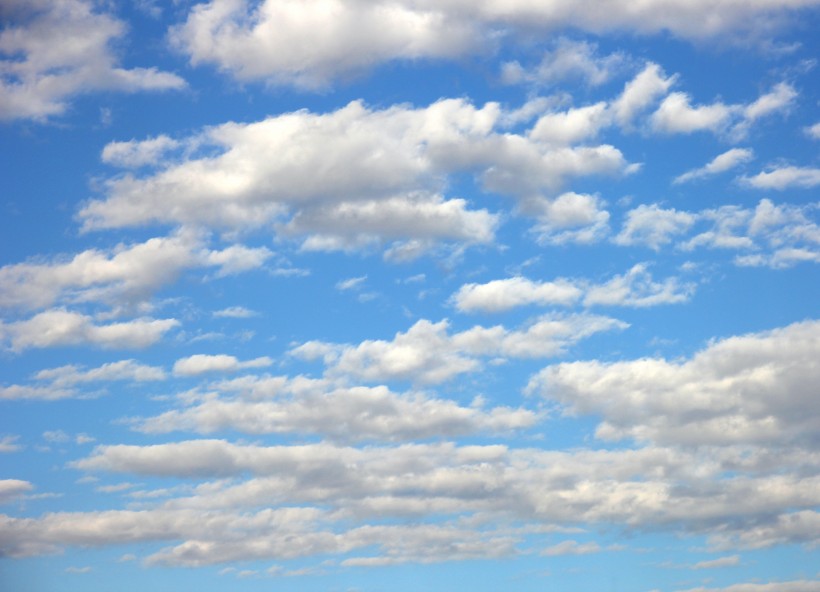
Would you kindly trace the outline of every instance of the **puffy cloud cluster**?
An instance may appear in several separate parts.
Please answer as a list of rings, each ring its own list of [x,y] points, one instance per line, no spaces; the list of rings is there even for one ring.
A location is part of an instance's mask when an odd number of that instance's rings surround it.
[[[537,318],[518,330],[510,330],[500,325],[489,327],[475,326],[467,330],[450,334],[447,320],[436,323],[421,319],[404,333],[397,333],[392,341],[368,340],[356,345],[342,345],[313,341],[305,343],[290,350],[292,355],[308,359],[323,358],[328,367],[327,372],[329,376],[350,378],[355,380],[376,381],[404,380],[419,384],[434,384],[449,380],[460,374],[480,370],[480,358],[537,358],[557,356],[582,339],[600,332],[627,328],[627,324],[612,318],[587,314],[575,314],[569,315],[547,314]]]
[[[306,88],[324,87],[333,81],[394,60],[448,59],[487,51],[487,39],[512,38],[521,33],[551,37],[555,31],[568,28],[595,34],[616,31],[654,34],[667,31],[690,40],[737,34],[770,34],[774,15],[783,16],[816,4],[813,0],[769,0],[753,3],[731,1],[718,3],[654,0],[637,5],[626,0],[576,3],[569,0],[553,0],[541,2],[498,0],[433,2],[428,0],[412,0],[359,2],[355,0],[266,0],[257,4],[242,0],[214,0],[194,6],[186,21],[171,31],[172,42],[196,64],[211,64],[241,80],[260,80]],[[561,44],[534,75],[547,79],[563,75],[569,68],[579,68],[593,82],[604,77],[607,67],[590,65],[589,47]],[[509,65],[508,77],[521,78],[520,69]]]
[[[570,411],[603,416],[596,434],[606,439],[630,438],[658,443],[696,446],[710,444],[800,445],[812,448],[817,442],[820,414],[816,413],[816,383],[820,376],[820,321],[808,321],[765,333],[735,337],[714,343],[685,362],[648,359],[612,363],[574,362],[548,367],[530,382],[529,390],[566,405]]]
[[[499,280],[494,280],[484,284],[471,283],[463,285],[451,298],[451,302],[462,312],[499,312],[526,305],[552,305],[571,306],[582,302],[586,306],[616,306],[643,307],[684,302],[689,299],[695,288],[693,283],[683,283],[677,278],[671,277],[661,282],[654,281],[646,264],[637,264],[624,274],[613,278],[604,284],[590,285],[589,280],[572,280],[561,278],[551,282],[535,281],[520,276]]]
[[[123,68],[118,66],[118,60],[111,47],[113,41],[125,33],[125,23],[108,14],[96,12],[92,2],[84,0],[8,0],[0,10],[11,19],[0,33],[0,73],[0,119],[32,118],[41,120],[64,113],[73,97],[95,91],[135,92],[149,90],[159,91],[185,88],[186,82],[174,74],[151,68]]]

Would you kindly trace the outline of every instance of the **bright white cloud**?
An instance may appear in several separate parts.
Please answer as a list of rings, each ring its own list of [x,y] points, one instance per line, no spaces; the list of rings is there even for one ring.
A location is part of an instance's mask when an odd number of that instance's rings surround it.
[[[240,361],[236,357],[222,354],[218,355],[196,354],[176,361],[173,367],[173,373],[178,376],[192,376],[212,372],[234,372],[245,369],[259,368],[269,366],[274,362],[269,357],[261,357],[245,361]]]
[[[608,317],[583,314],[569,315],[543,315],[518,330],[509,330],[499,325],[491,327],[476,326],[465,331],[450,334],[447,320],[436,323],[420,320],[404,333],[397,333],[392,341],[368,340],[354,346],[308,342],[291,350],[292,355],[315,358],[317,354],[323,356],[328,366],[327,375],[368,381],[407,380],[421,384],[432,384],[446,381],[462,373],[476,371],[481,368],[480,358],[535,358],[559,355],[576,342],[599,332],[627,328],[627,324]]]
[[[187,268],[215,267],[218,276],[224,276],[262,266],[274,254],[265,247],[251,248],[240,245],[232,245],[220,251],[206,249],[204,238],[196,233],[182,230],[170,236],[153,238],[141,243],[126,245],[122,244],[107,252],[95,249],[83,251],[67,260],[59,259],[50,263],[31,262],[8,265],[0,268],[0,307],[33,310],[58,303],[101,302],[117,307],[134,308],[160,288],[172,282]]]
[[[666,77],[662,69],[659,65],[650,62],[634,79],[626,84],[621,94],[612,104],[612,111],[616,120],[621,125],[625,127],[629,126],[637,115],[647,109],[668,92],[669,88],[674,84],[676,76]]]
[[[507,279],[494,280],[484,284],[471,283],[463,285],[451,299],[456,308],[463,312],[498,312],[521,306],[532,304],[545,305],[561,305],[566,306],[576,303],[582,295],[581,289],[571,281],[559,279],[553,282],[535,282],[523,277],[518,276]]]
[[[119,323],[97,324],[92,317],[63,309],[51,309],[40,313],[27,320],[4,323],[0,323],[0,343],[16,352],[32,348],[42,348],[75,345],[88,345],[111,349],[125,349],[142,348],[152,345],[161,339],[165,333],[180,324],[176,319],[141,318]]]
[[[751,161],[754,157],[754,153],[752,149],[737,148],[733,148],[719,155],[702,167],[687,172],[675,178],[673,182],[679,184],[725,172],[734,168],[741,164]]]
[[[428,0],[373,1],[364,3],[353,0],[265,1],[254,5],[244,0],[213,0],[193,7],[186,21],[171,31],[172,42],[196,64],[212,64],[241,80],[259,80],[313,89],[387,61],[426,58],[446,59],[487,51],[486,40],[506,33],[508,38],[515,38],[516,31],[552,36],[557,29],[572,28],[590,33],[625,31],[647,34],[669,31],[678,36],[697,39],[771,30],[771,15],[780,14],[813,4],[813,0],[768,0],[756,3],[727,2],[716,5],[700,1],[671,5],[663,0],[654,0],[636,5],[627,1],[577,3],[560,0],[541,2],[498,0],[433,2]],[[563,41],[542,63],[543,76],[553,78],[578,67],[589,78],[601,78],[611,64],[597,65],[591,49],[579,42]],[[706,10],[711,18],[702,18]]]
[[[654,281],[646,264],[637,264],[623,275],[613,277],[610,281],[603,284],[590,287],[587,291],[583,302],[585,306],[623,306],[639,308],[686,302],[694,292],[696,286],[692,283],[683,283],[677,278],[671,277],[661,282]]]
[[[31,118],[41,120],[64,113],[68,109],[70,99],[78,95],[98,91],[134,92],[151,90],[158,91],[184,88],[187,84],[179,76],[152,68],[121,68],[111,46],[113,41],[125,33],[125,24],[109,14],[95,12],[93,3],[83,0],[9,0],[4,10],[22,19],[18,22],[12,22],[0,32],[0,55],[5,56],[0,63],[0,119]]]
[[[133,140],[125,142],[111,142],[104,147],[101,156],[102,161],[108,164],[126,168],[135,168],[155,164],[169,151],[178,147],[180,143],[165,135],[162,135],[142,141]]]
[[[133,360],[124,360],[116,362],[111,362],[95,368],[85,370],[75,365],[69,365],[38,371],[34,376],[35,380],[50,381],[52,386],[63,387],[92,382],[105,381],[129,381],[140,382],[165,380],[166,376],[165,371],[159,367],[141,364]]]
[[[657,251],[662,246],[669,244],[678,236],[688,231],[696,221],[696,216],[690,213],[673,209],[664,209],[655,204],[650,205],[641,205],[629,211],[620,233],[615,237],[614,242],[621,245],[645,245]]]
[[[612,146],[556,146],[521,135],[501,133],[506,114],[493,102],[478,108],[463,99],[447,99],[422,108],[396,106],[376,111],[357,101],[331,113],[317,114],[303,111],[276,116],[252,124],[227,123],[179,141],[192,149],[186,160],[170,162],[144,177],[129,175],[108,180],[105,199],[88,202],[79,214],[86,228],[118,227],[156,222],[214,226],[218,228],[254,228],[273,222],[280,235],[302,239],[305,250],[355,249],[392,241],[394,248],[426,249],[439,242],[484,243],[492,241],[499,217],[485,210],[472,210],[466,200],[442,196],[450,174],[475,173],[486,188],[525,201],[538,194],[555,192],[570,178],[623,172],[629,167],[620,151]],[[564,142],[580,138],[569,121]]]
[[[567,192],[551,200],[542,200],[532,205],[533,211],[538,213],[537,221],[533,229],[539,243],[557,245],[572,243],[587,244],[599,241],[609,233],[609,224],[610,214],[605,208],[605,202],[597,196]]]
[[[139,430],[154,433],[183,430],[209,434],[230,429],[253,434],[287,433],[316,434],[328,439],[345,442],[366,440],[397,441],[432,438],[453,437],[476,433],[501,433],[532,426],[538,419],[537,414],[529,410],[504,407],[485,408],[480,400],[469,407],[463,407],[452,401],[430,397],[422,393],[395,394],[383,386],[372,387],[330,388],[321,381],[306,384],[302,381],[278,381],[274,397],[260,398],[260,390],[266,390],[271,378],[265,377],[260,380],[238,380],[215,385],[219,392],[237,391],[240,397],[224,397],[210,391],[197,396],[186,392],[182,398],[187,406],[141,420],[136,425]]]
[[[581,413],[602,415],[603,419],[596,432],[599,437],[607,439],[633,438],[644,441],[690,445],[719,444],[806,444],[820,428],[820,414],[813,412],[814,385],[820,378],[820,322],[807,321],[764,333],[734,337],[715,342],[688,360],[673,363],[662,359],[646,359],[614,363],[578,362],[555,365],[547,368],[531,381],[529,389]]]
[[[258,315],[258,313],[254,311],[241,306],[234,306],[212,312],[212,315],[217,318],[239,318],[237,319],[251,318]]]
[[[810,167],[782,166],[780,167],[775,167],[751,177],[741,177],[741,182],[749,186],[759,189],[764,189],[785,190],[791,188],[796,188],[809,189],[820,185],[820,168]]]

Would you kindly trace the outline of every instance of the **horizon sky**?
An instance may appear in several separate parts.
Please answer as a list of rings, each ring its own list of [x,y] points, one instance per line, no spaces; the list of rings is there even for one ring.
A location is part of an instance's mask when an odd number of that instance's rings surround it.
[[[471,0],[0,0],[0,152],[4,168],[0,214],[0,585],[4,592],[202,591],[399,592],[431,591],[820,592],[820,77],[820,0],[715,0]]]

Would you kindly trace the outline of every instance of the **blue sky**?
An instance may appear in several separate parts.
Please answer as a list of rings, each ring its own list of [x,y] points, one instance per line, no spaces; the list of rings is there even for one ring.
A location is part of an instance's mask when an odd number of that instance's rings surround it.
[[[0,213],[0,581],[5,591],[281,590],[359,592],[472,589],[477,591],[820,592],[820,403],[820,300],[818,2],[814,0],[706,1],[343,0],[1,1],[0,148],[4,170]]]

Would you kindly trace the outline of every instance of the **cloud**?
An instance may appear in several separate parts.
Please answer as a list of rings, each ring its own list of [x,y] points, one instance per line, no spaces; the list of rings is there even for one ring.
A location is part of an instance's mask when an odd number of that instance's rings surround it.
[[[538,213],[537,221],[533,229],[540,244],[560,245],[570,243],[587,244],[596,242],[604,238],[609,232],[610,213],[605,210],[605,202],[597,196],[567,192],[552,200],[543,200],[533,205],[533,211]]]
[[[17,451],[22,450],[23,446],[19,444],[15,444],[19,437],[18,435],[6,435],[0,438],[0,453],[12,453]]]
[[[820,185],[820,168],[788,166],[783,166],[779,167],[775,167],[751,177],[741,177],[740,181],[749,186],[758,189],[772,189],[781,191],[792,188],[809,189]]]
[[[216,390],[197,394],[189,392],[179,398],[186,404],[184,408],[165,412],[157,416],[139,420],[134,424],[141,432],[156,433],[185,430],[206,434],[229,430],[253,434],[314,434],[333,441],[351,442],[367,440],[388,441],[402,441],[433,438],[446,438],[481,433],[495,434],[530,427],[538,421],[538,415],[530,410],[502,407],[485,408],[482,401],[477,400],[467,408],[449,400],[432,397],[422,393],[395,394],[385,386],[369,387],[330,387],[319,381],[278,381],[274,396],[259,397],[271,378],[264,377],[260,379],[241,380],[213,385]],[[225,397],[224,392],[238,391],[238,397]]]
[[[621,152],[611,145],[585,146],[556,146],[522,135],[503,132],[505,113],[498,104],[488,103],[479,109],[463,99],[444,99],[420,109],[402,105],[376,110],[355,101],[336,111],[320,114],[302,111],[275,116],[253,123],[225,123],[179,141],[190,149],[186,159],[166,163],[161,169],[139,176],[132,174],[112,178],[105,183],[106,198],[86,203],[78,214],[86,229],[165,223],[211,226],[222,229],[256,228],[272,222],[280,236],[301,240],[307,250],[353,250],[386,243],[394,248],[429,248],[441,242],[471,244],[492,242],[499,217],[483,209],[473,210],[465,199],[442,196],[451,175],[473,173],[485,188],[525,202],[535,195],[556,192],[568,179],[600,174],[613,175],[625,172],[628,166]]]
[[[230,307],[213,312],[212,315],[217,318],[251,318],[258,315],[259,313],[241,306],[233,306],[235,307]]]
[[[38,314],[27,320],[0,324],[0,343],[17,353],[26,349],[76,345],[92,345],[107,349],[135,349],[147,347],[159,341],[166,332],[180,324],[176,319],[161,319],[141,318],[119,323],[96,324],[92,317],[62,309],[51,309]]]
[[[735,35],[767,35],[772,32],[773,16],[786,15],[813,3],[809,0],[785,3],[780,0],[769,0],[752,5],[731,3],[714,6],[699,2],[676,5],[673,10],[662,0],[655,0],[636,6],[630,2],[543,3],[495,1],[438,3],[382,0],[364,3],[347,0],[312,0],[305,2],[280,2],[269,0],[254,5],[243,0],[215,0],[192,7],[186,21],[170,31],[172,43],[196,65],[210,64],[242,81],[258,80],[310,89],[323,88],[335,81],[394,60],[449,59],[491,51],[486,39],[513,40],[522,32],[551,39],[559,29],[572,29],[593,34],[620,31],[649,35],[667,31],[686,39],[729,38]],[[616,58],[595,58],[587,44],[562,39],[541,67],[543,78],[560,78],[569,67],[580,68],[588,78],[599,79]],[[703,20],[703,11],[709,8],[711,18]]]
[[[152,238],[142,243],[120,245],[109,251],[92,249],[81,252],[68,259],[60,258],[52,262],[31,262],[8,265],[0,268],[0,307],[24,310],[32,310],[60,303],[103,302],[117,308],[135,308],[162,286],[172,283],[186,268],[215,267],[219,277],[259,267],[273,255],[266,247],[251,248],[240,245],[232,245],[220,251],[206,249],[204,237],[194,232],[181,230],[167,237]]]
[[[62,114],[68,109],[72,98],[82,94],[99,91],[127,92],[177,90],[186,87],[185,81],[174,74],[151,68],[122,69],[110,45],[125,33],[125,24],[111,15],[95,12],[93,3],[82,0],[63,0],[59,2],[10,0],[10,14],[22,18],[17,22],[12,21],[0,34],[0,55],[9,56],[1,61],[3,76],[0,80],[0,119],[29,119],[42,120]]]
[[[680,211],[673,209],[664,209],[655,204],[650,205],[641,205],[629,211],[620,233],[615,237],[614,242],[620,245],[629,246],[638,244],[647,246],[657,251],[662,246],[670,243],[675,236],[685,233],[696,221],[696,216],[687,212]]]
[[[576,303],[582,295],[581,289],[570,281],[562,279],[551,282],[535,282],[523,277],[518,276],[507,279],[494,280],[484,284],[469,283],[462,286],[451,300],[458,310],[465,312],[500,312],[519,306],[532,304],[545,305],[562,305],[566,306]]]
[[[676,76],[666,77],[661,67],[655,63],[650,62],[645,67],[634,79],[626,84],[621,94],[612,104],[612,111],[617,122],[624,127],[629,126],[637,115],[650,107],[661,97],[665,95],[676,80]]]
[[[139,382],[164,380],[166,376],[165,371],[159,367],[141,364],[132,359],[108,363],[92,369],[84,370],[75,365],[68,365],[50,369],[39,370],[34,376],[35,380],[50,381],[52,386],[59,387],[73,386],[78,384],[101,381],[130,381]]]
[[[708,588],[704,587],[692,588],[685,590],[678,590],[677,592],[820,592],[820,581],[816,580],[796,580],[794,581],[786,581],[766,583],[741,583],[719,588]]]
[[[727,556],[714,559],[701,561],[691,566],[691,569],[695,570],[708,569],[736,566],[740,564],[740,555],[733,555],[731,556]]]
[[[192,376],[210,372],[233,372],[250,368],[258,368],[270,366],[273,362],[269,357],[261,357],[246,361],[239,361],[236,357],[222,354],[216,355],[197,354],[176,361],[173,367],[173,373],[177,376]]]
[[[156,137],[141,141],[132,140],[125,142],[112,142],[106,145],[101,154],[101,160],[105,163],[124,168],[137,168],[158,163],[163,156],[169,151],[179,147],[180,143],[165,135],[161,135]]]
[[[614,277],[609,281],[600,285],[590,287],[587,291],[583,302],[585,306],[623,306],[639,308],[686,302],[694,292],[696,286],[692,283],[681,283],[678,278],[672,277],[660,282],[654,282],[646,264],[637,264],[623,275]]]
[[[515,84],[523,82],[545,85],[551,85],[571,79],[579,79],[592,86],[599,86],[608,81],[628,64],[628,57],[619,51],[602,57],[597,55],[598,45],[585,41],[577,41],[562,36],[553,43],[553,49],[546,51],[539,64],[531,68],[524,68],[517,62],[507,62],[502,65],[501,79],[508,84]]]
[[[596,431],[598,437],[610,440],[629,438],[657,443],[696,446],[709,444],[806,445],[814,440],[820,425],[820,414],[811,412],[812,386],[820,377],[820,322],[807,321],[767,332],[734,337],[714,342],[688,360],[673,363],[662,359],[645,359],[612,363],[590,362],[566,363],[548,367],[531,380],[528,389],[579,413],[600,415],[602,420]]]
[[[567,540],[544,549],[540,554],[547,556],[576,555],[585,555],[599,552],[603,549],[596,542],[580,543],[574,540]]]
[[[820,138],[820,122],[819,122],[811,126],[806,127],[805,130],[806,134],[811,138],[816,140]]]
[[[476,326],[465,331],[450,334],[448,320],[435,323],[421,319],[405,333],[397,333],[392,341],[369,340],[356,345],[343,345],[308,342],[291,350],[291,355],[315,357],[317,353],[325,357],[328,375],[368,381],[407,380],[420,384],[434,384],[449,380],[462,373],[478,371],[481,367],[480,358],[534,358],[556,356],[578,341],[599,332],[627,328],[627,324],[608,317],[584,314],[564,315],[551,314],[539,317],[518,330],[508,330],[499,325],[491,327]]]
[[[754,158],[753,149],[733,148],[719,155],[707,164],[702,167],[689,171],[675,178],[673,183],[678,184],[700,179],[730,170],[741,164],[748,162]]]
[[[6,504],[20,497],[34,488],[32,484],[27,481],[12,479],[0,479],[0,504]]]

